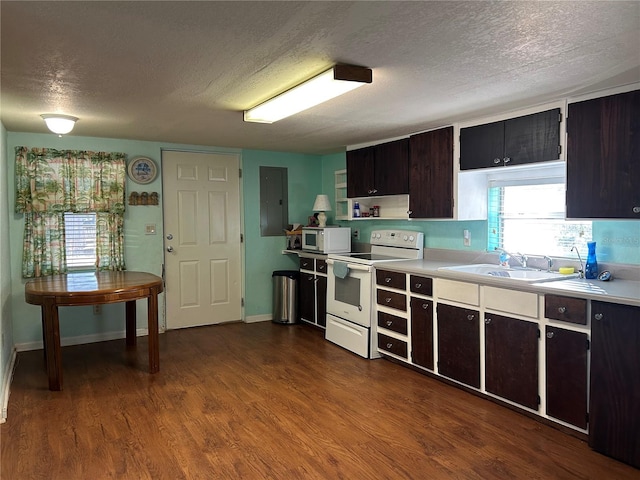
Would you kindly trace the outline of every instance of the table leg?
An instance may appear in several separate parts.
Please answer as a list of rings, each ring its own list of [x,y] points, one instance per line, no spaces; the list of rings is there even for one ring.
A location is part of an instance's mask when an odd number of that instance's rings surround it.
[[[135,347],[137,342],[136,331],[136,300],[127,301],[125,306],[126,314],[126,347]]]
[[[157,373],[159,370],[159,343],[158,310],[158,292],[153,289],[151,294],[148,298],[148,338],[149,360],[149,373]]]
[[[41,319],[42,327],[43,347],[43,351],[45,368],[46,370],[47,360],[47,341],[46,336],[45,315],[45,311],[44,304],[41,308]]]
[[[45,347],[47,369],[49,385],[49,389],[53,391],[62,391],[62,374],[61,353],[58,308],[53,297],[46,297],[42,305],[42,314],[43,318]]]

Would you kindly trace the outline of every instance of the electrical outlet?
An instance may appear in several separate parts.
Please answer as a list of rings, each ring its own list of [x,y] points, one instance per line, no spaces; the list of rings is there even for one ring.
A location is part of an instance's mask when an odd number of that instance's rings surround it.
[[[353,229],[352,231],[352,235],[355,240],[356,238],[356,240],[360,238],[360,234],[359,229]]]
[[[463,232],[463,245],[467,247],[469,247],[471,244],[470,231],[466,229]]]
[[[93,306],[93,314],[96,315],[100,315],[102,312],[102,305],[100,304],[98,304]]]

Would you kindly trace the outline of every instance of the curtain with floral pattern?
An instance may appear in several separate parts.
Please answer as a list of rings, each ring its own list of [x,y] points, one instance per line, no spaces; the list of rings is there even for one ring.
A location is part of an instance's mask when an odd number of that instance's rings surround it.
[[[99,152],[38,148],[16,147],[16,213],[25,213],[25,225],[23,259],[23,277],[28,278],[67,272],[65,245],[64,212],[79,213],[96,213],[97,260],[96,265],[97,270],[124,270],[124,236],[123,232],[125,200],[126,158],[124,153]]]

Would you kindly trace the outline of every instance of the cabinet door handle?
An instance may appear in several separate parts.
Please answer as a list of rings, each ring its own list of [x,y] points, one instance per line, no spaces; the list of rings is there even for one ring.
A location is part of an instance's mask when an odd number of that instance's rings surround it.
[[[640,206],[634,206],[632,209],[633,213],[640,213]]]
[[[391,278],[389,277],[385,277],[385,281],[386,283],[390,283],[391,282]]]
[[[421,289],[422,284],[420,283],[416,283],[415,286],[415,288],[419,289],[420,287]]]
[[[409,215],[411,215],[413,213],[412,210],[408,210],[407,213]]]
[[[388,349],[392,348],[393,344],[391,343],[387,343],[386,346],[387,350]]]
[[[393,323],[393,321],[391,320],[387,320],[386,323],[387,326],[391,326]]]
[[[373,192],[373,190],[369,189],[367,192],[368,194],[372,194]]]
[[[487,325],[491,323],[492,321],[492,319],[490,318],[486,318],[485,320],[485,324],[487,324]]]
[[[564,314],[566,311],[566,307],[562,306],[558,307],[558,312],[562,314]]]
[[[385,298],[385,302],[388,303],[392,302],[391,301],[391,299],[392,298],[389,297]]]
[[[475,315],[473,314],[468,314],[467,317],[468,320],[473,320],[475,317]]]
[[[550,339],[554,337],[554,332],[547,332],[546,335],[546,337]]]
[[[508,157],[505,157],[503,160],[505,164],[505,165],[511,161],[512,160]]]
[[[493,162],[494,164],[498,164],[501,163],[501,159],[499,158],[494,158]]]
[[[599,313],[596,313],[594,316],[595,319],[598,320],[602,320],[603,318],[603,314]]]
[[[375,193],[373,194],[377,193],[377,189],[373,189],[372,193]]]
[[[428,309],[429,305],[428,303],[423,303],[422,306],[423,309],[426,310]]]

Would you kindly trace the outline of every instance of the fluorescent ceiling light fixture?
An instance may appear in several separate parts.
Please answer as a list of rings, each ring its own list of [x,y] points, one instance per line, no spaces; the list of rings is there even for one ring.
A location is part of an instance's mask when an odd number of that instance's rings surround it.
[[[59,135],[67,134],[73,130],[75,123],[79,118],[67,115],[57,114],[42,114],[41,116],[44,120],[46,124],[50,131]]]
[[[295,114],[329,100],[368,83],[372,83],[372,70],[368,68],[344,65],[336,65],[330,69],[279,95],[251,109],[244,111],[244,122],[271,123]]]

